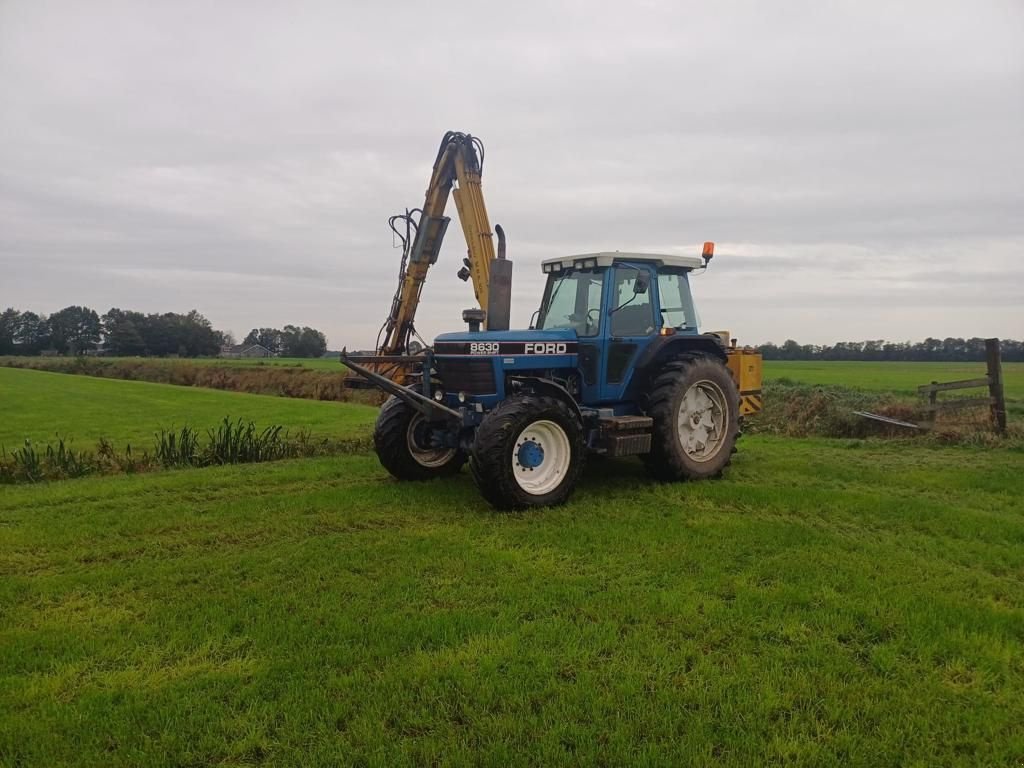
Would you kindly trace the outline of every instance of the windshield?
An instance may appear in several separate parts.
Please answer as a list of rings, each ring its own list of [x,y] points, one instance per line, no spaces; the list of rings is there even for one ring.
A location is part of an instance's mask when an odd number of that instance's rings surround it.
[[[574,329],[579,336],[594,336],[599,332],[603,273],[597,270],[587,269],[567,270],[557,274],[550,274],[539,314],[537,328],[546,330],[553,329]]]

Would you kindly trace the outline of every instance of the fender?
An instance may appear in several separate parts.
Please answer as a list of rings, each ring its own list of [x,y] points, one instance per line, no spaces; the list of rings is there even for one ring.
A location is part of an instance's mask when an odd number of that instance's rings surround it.
[[[671,355],[688,352],[700,352],[719,359],[723,363],[727,361],[727,354],[721,342],[717,336],[707,334],[695,335],[684,335],[659,336],[652,340],[638,357],[634,366],[638,374],[644,374],[659,361]]]
[[[538,377],[524,376],[512,376],[509,381],[530,387],[542,392],[563,400],[570,404],[579,418],[581,424],[585,423],[583,415],[579,405],[575,397],[562,385],[550,379]]]

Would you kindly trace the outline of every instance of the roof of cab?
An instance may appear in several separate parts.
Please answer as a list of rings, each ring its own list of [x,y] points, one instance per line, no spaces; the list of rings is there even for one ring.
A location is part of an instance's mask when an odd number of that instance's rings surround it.
[[[596,260],[596,267],[610,267],[614,261],[639,262],[651,262],[660,267],[680,267],[688,269],[694,269],[704,267],[704,261],[698,257],[668,254],[635,253],[615,251],[573,255],[542,260],[542,265],[559,264],[563,268],[570,268],[574,266],[583,266],[582,261]]]

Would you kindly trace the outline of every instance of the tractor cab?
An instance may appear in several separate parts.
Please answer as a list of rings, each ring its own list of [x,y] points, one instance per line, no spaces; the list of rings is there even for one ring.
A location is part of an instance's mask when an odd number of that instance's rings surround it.
[[[689,271],[705,266],[700,258],[674,255],[605,252],[545,260],[541,267],[548,277],[540,307],[536,314],[535,329],[550,331],[570,329],[576,333],[582,401],[589,404],[610,403],[623,400],[631,384],[635,363],[655,340],[678,334],[698,335],[698,323],[688,280]]]
[[[669,340],[677,347],[688,337],[687,349],[701,349],[724,360],[727,354],[717,337],[700,337],[687,274],[704,265],[700,258],[671,255],[607,252],[551,259],[542,263],[548,277],[540,305],[528,330],[481,331],[478,314],[466,311],[469,330],[437,336],[432,351],[439,389],[432,393],[440,402],[453,407],[478,403],[487,410],[505,398],[510,390],[527,379],[561,387],[582,409],[611,409],[617,416],[640,413],[637,395],[655,359],[664,358]]]

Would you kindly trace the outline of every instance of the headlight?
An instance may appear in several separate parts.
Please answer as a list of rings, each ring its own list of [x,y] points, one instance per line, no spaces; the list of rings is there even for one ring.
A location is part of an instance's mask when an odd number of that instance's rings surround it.
[[[467,393],[461,390],[458,394],[458,401],[463,404],[467,401]]]
[[[440,389],[436,389],[433,395],[434,399],[438,402],[442,401],[444,397],[444,392]]]

